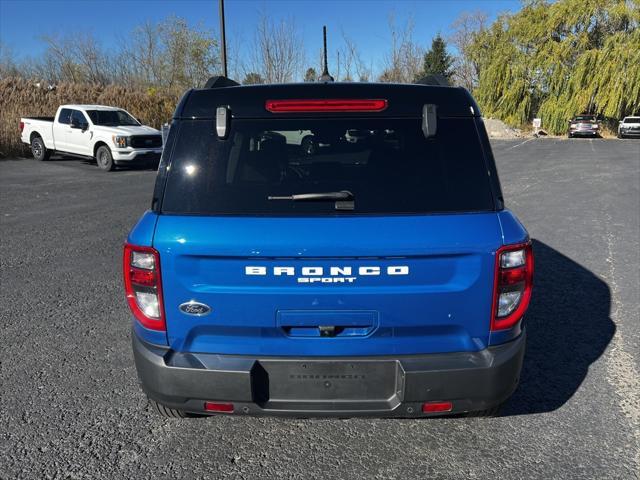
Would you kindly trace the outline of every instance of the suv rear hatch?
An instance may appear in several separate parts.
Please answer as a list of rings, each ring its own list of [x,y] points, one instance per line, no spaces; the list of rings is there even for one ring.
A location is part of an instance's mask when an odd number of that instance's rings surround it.
[[[389,355],[481,350],[488,345],[496,249],[502,244],[501,231],[479,134],[479,120],[471,116],[438,117],[437,136],[425,138],[420,117],[336,115],[330,118],[283,116],[232,120],[225,140],[218,137],[213,118],[174,121],[175,141],[153,242],[160,255],[167,333],[170,345],[177,351],[274,356]],[[350,192],[346,202],[329,199],[296,201],[291,194]],[[189,308],[194,302],[208,306],[209,312]]]

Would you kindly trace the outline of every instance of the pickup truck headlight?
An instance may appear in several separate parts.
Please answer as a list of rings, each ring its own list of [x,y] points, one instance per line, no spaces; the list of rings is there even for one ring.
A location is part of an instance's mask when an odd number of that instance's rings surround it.
[[[119,148],[125,148],[130,145],[129,144],[129,137],[123,136],[119,136],[114,135],[112,138],[114,145]]]

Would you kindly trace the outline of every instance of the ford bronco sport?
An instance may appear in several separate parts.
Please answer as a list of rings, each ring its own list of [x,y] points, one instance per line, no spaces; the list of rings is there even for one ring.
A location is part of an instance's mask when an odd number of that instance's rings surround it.
[[[420,85],[330,83],[242,86],[222,77],[210,79],[205,88],[188,91],[177,106],[159,168],[151,207],[131,231],[124,248],[124,277],[126,296],[133,315],[133,351],[142,388],[161,415],[180,417],[195,414],[422,417],[472,412],[491,413],[512,394],[518,384],[525,347],[523,319],[532,291],[533,256],[527,231],[504,205],[494,159],[478,107],[466,89]]]

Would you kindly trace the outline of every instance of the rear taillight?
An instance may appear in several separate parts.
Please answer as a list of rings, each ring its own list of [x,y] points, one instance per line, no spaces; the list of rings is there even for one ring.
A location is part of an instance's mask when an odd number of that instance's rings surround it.
[[[23,132],[24,128],[24,122],[20,121],[19,124],[19,128],[20,132]]]
[[[163,307],[159,255],[153,247],[143,247],[125,244],[124,248],[123,271],[126,297],[129,305],[135,317],[145,328],[162,331],[166,330],[166,326]]]
[[[496,254],[495,275],[491,327],[492,331],[511,328],[522,318],[528,307],[531,298],[534,264],[531,243],[500,247]]]
[[[267,100],[265,104],[266,110],[273,113],[315,112],[378,112],[387,108],[387,99],[286,99],[283,100]]]

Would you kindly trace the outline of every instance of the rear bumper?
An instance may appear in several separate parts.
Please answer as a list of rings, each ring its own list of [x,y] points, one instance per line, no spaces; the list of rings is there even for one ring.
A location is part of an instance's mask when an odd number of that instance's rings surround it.
[[[569,134],[573,136],[595,136],[599,135],[599,129],[569,129]]]
[[[618,132],[620,136],[629,137],[640,138],[640,130],[622,130]]]
[[[513,341],[477,352],[463,352],[440,354],[386,357],[273,357],[255,358],[244,356],[181,353],[141,341],[134,332],[132,336],[135,362],[143,389],[150,398],[169,407],[195,413],[204,413],[204,401],[233,403],[235,415],[334,416],[418,417],[441,414],[423,414],[421,408],[425,401],[451,401],[454,409],[446,414],[484,410],[498,405],[510,397],[518,384],[525,348],[525,332]]]

